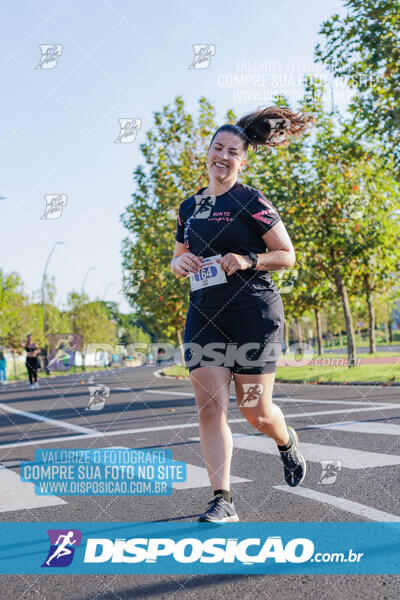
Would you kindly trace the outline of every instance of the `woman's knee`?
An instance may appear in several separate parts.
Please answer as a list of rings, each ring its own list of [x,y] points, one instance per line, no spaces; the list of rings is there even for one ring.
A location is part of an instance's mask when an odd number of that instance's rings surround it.
[[[230,373],[229,369],[221,368],[204,368],[196,369],[191,375],[192,384],[194,388],[199,419],[203,420],[211,420],[220,418],[227,413],[229,401],[229,379]]]
[[[203,398],[197,400],[197,408],[199,420],[204,421],[213,421],[221,418],[226,416],[227,409],[223,399],[209,397],[207,398]]]
[[[246,410],[241,410],[242,413],[253,427],[260,429],[271,426],[273,423],[274,417],[272,412],[266,412],[252,411],[248,409],[244,409]]]

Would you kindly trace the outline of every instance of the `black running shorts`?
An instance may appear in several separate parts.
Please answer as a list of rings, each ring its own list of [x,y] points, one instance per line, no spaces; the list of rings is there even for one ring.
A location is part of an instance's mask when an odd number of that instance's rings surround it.
[[[190,372],[197,368],[207,366],[222,366],[230,368],[233,373],[246,374],[262,374],[275,372],[278,358],[282,348],[284,323],[284,313],[282,300],[279,295],[272,303],[257,303],[253,307],[237,310],[230,310],[223,308],[212,310],[190,304],[187,316],[184,337],[185,361]]]

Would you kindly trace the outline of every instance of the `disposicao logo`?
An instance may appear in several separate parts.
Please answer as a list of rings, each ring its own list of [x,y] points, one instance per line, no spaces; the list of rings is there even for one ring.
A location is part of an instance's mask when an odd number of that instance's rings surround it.
[[[47,530],[50,542],[50,548],[46,559],[41,566],[44,567],[66,567],[71,564],[74,556],[75,548],[81,545],[82,535],[81,530],[73,529],[53,529],[51,530]]]
[[[242,540],[222,538],[209,538],[204,541],[194,538],[186,538],[176,541],[170,538],[136,538],[126,539],[88,538],[84,559],[84,563],[104,563],[110,560],[114,563],[156,563],[160,557],[169,557],[180,563],[193,563],[197,561],[201,563],[233,563],[237,561],[247,564],[263,563],[269,558],[278,563],[302,563],[310,560],[314,551],[314,545],[312,541],[306,538],[296,538],[291,540],[284,546],[280,536],[270,536],[264,541],[259,538],[249,538]],[[250,547],[254,547],[251,554],[247,554]]]

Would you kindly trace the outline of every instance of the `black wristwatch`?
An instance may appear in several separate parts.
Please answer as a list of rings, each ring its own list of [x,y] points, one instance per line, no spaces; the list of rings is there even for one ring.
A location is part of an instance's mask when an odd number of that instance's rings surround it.
[[[258,256],[257,254],[253,252],[249,252],[248,256],[249,256],[252,261],[251,269],[255,269],[256,266],[258,262]]]

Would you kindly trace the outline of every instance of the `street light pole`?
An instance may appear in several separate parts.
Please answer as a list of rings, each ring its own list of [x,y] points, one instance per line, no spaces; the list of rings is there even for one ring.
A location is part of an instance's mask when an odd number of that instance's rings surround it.
[[[84,277],[82,282],[80,295],[82,296],[82,295],[84,291],[84,286],[89,273],[91,271],[96,269],[96,267],[92,266],[93,267],[89,267]]]
[[[42,303],[43,325],[43,329],[45,336],[47,332],[47,323],[45,305],[45,283],[47,270],[50,259],[57,245],[60,245],[66,243],[63,241],[58,241],[54,243],[52,248],[47,258],[44,269],[43,273],[42,282]]]

